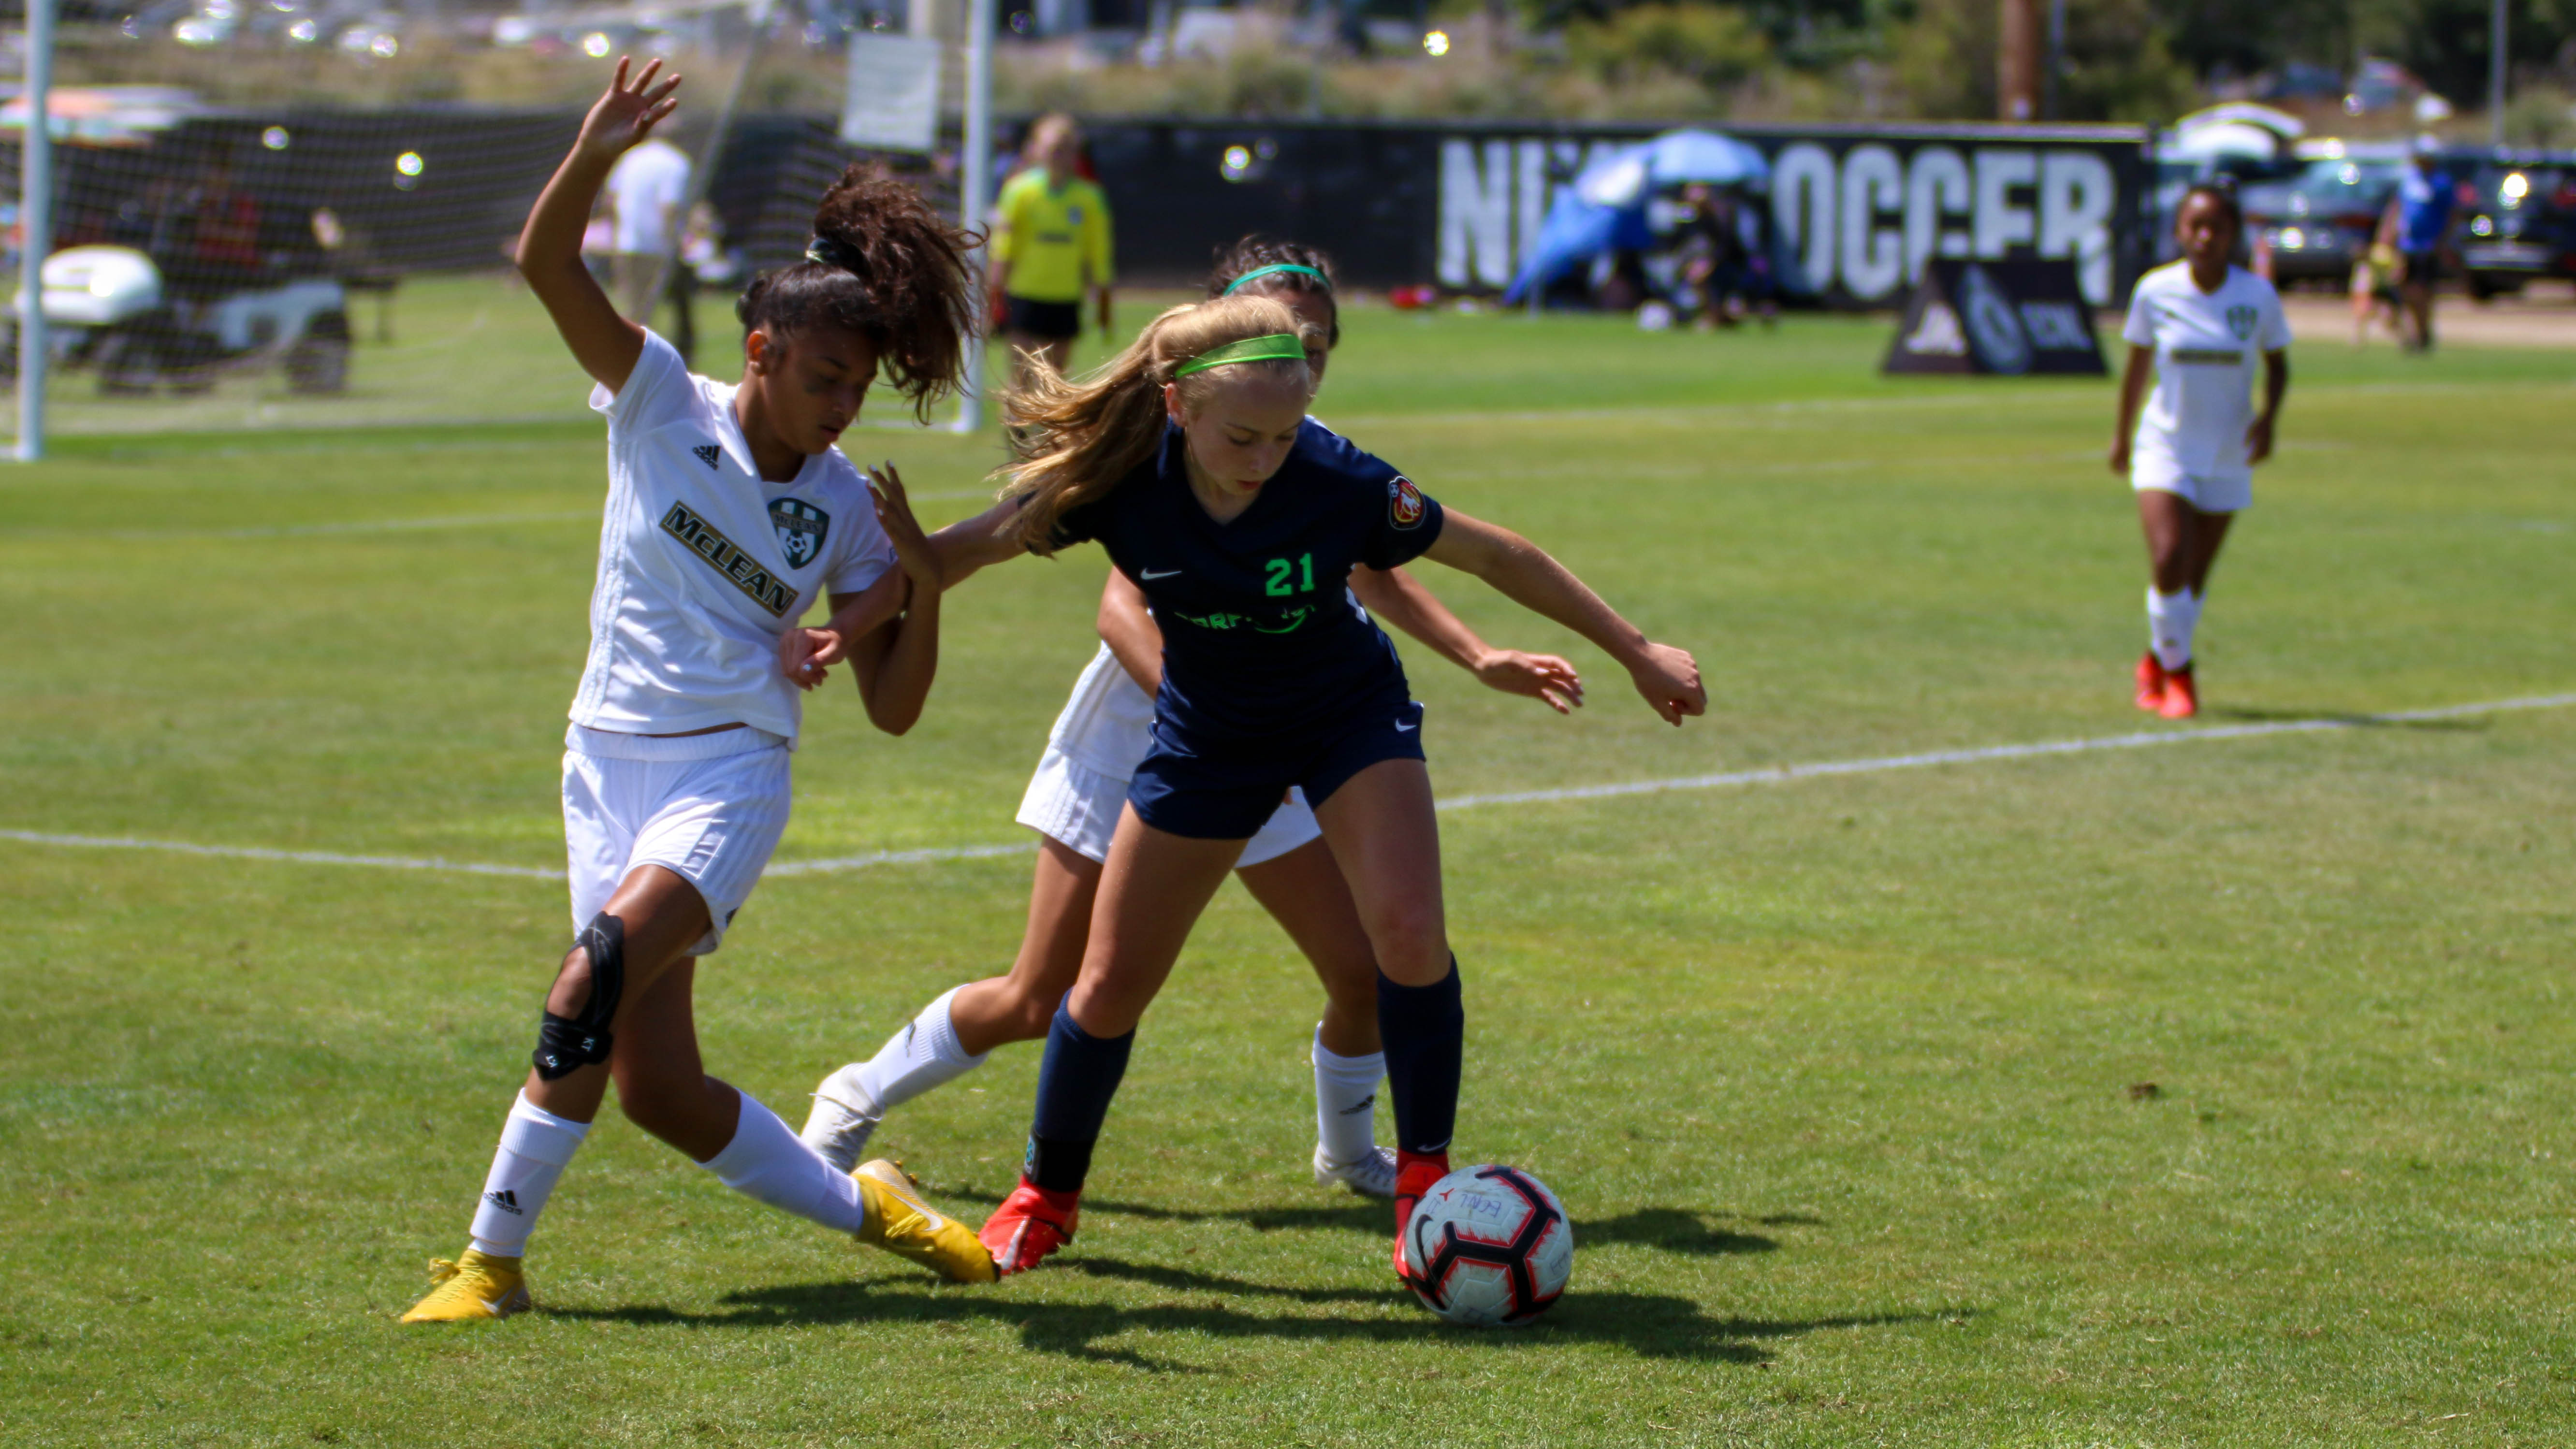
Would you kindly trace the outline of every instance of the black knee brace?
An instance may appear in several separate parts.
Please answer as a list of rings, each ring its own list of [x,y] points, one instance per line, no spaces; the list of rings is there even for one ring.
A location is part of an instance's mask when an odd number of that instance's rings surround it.
[[[613,1040],[609,1028],[621,998],[623,985],[623,927],[620,918],[601,912],[581,932],[577,942],[589,960],[591,985],[589,1001],[576,1016],[568,1018],[547,1010],[542,1014],[539,1042],[531,1058],[541,1080],[551,1081],[568,1075],[582,1067],[609,1061]]]

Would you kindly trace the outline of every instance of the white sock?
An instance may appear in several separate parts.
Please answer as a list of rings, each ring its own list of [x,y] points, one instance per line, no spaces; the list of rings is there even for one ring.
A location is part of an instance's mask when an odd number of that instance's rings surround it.
[[[1368,1155],[1375,1146],[1373,1123],[1377,1087],[1386,1070],[1383,1052],[1347,1057],[1334,1054],[1322,1045],[1320,1025],[1311,1049],[1316,1094],[1318,1141],[1330,1161],[1347,1164]]]
[[[736,1191],[839,1232],[855,1234],[862,1228],[865,1216],[858,1184],[848,1175],[835,1170],[764,1105],[742,1093],[737,1131],[724,1149],[701,1165]]]
[[[2163,593],[2150,586],[2146,596],[2152,648],[2161,666],[2169,671],[2186,668],[2192,660],[2192,636],[2199,612],[2199,596],[2188,590]]]
[[[877,1115],[983,1065],[989,1055],[967,1055],[959,1042],[950,1013],[951,1001],[962,987],[951,989],[930,1003],[914,1020],[894,1034],[862,1068],[858,1078]]]
[[[487,1255],[512,1258],[522,1257],[527,1240],[560,1175],[586,1137],[590,1124],[555,1116],[533,1105],[522,1091],[507,1117],[471,1230],[471,1247]]]

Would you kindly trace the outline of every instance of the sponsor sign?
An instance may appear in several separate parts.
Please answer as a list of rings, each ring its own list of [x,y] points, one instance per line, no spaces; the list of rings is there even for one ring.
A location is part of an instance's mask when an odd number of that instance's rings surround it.
[[[2104,307],[2123,294],[2144,253],[2131,257],[2145,175],[2140,133],[2122,128],[1976,127],[1801,132],[1722,127],[1764,151],[1772,166],[1769,194],[1781,280],[1790,295],[1817,296],[1837,306],[1892,305],[1935,259],[2071,261],[2087,303]],[[1437,282],[1460,289],[1500,288],[1510,281],[1559,191],[1590,162],[1642,135],[1520,137],[1452,136],[1439,150]]]
[[[2074,260],[1972,262],[1937,258],[1929,261],[1901,320],[1882,370],[1889,374],[2104,375],[2107,371]]]

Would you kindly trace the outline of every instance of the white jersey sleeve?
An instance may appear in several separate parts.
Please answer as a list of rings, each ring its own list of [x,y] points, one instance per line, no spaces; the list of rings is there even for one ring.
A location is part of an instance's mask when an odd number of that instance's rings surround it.
[[[2157,342],[2154,311],[2145,278],[2141,278],[2140,282],[2134,286],[2122,333],[2123,340],[2135,347],[2154,348]]]
[[[897,564],[893,546],[875,515],[868,473],[851,466],[849,470],[858,504],[843,534],[826,584],[831,595],[856,594],[872,586]]]
[[[2262,292],[2262,314],[2255,341],[2258,350],[2266,354],[2284,350],[2292,343],[2293,335],[2276,287],[2270,282],[2259,278],[2252,278],[2260,284]]]
[[[632,435],[673,420],[697,401],[693,377],[675,347],[648,329],[644,334],[644,346],[624,386],[613,391],[603,384],[594,384],[588,404],[607,420],[613,447],[623,435]]]

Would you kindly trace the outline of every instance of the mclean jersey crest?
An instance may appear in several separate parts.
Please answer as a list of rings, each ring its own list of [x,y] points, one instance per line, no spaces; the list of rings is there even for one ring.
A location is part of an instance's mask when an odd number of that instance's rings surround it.
[[[820,555],[830,522],[828,515],[810,503],[790,498],[783,498],[770,503],[769,510],[780,546],[789,566],[804,569]]]

